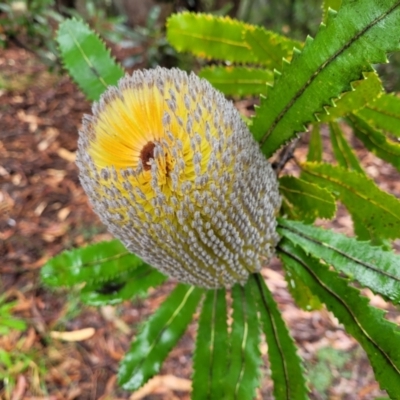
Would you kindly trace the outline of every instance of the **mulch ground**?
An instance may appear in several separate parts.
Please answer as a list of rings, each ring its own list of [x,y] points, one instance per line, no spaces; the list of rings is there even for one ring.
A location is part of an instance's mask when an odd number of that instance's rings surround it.
[[[150,315],[167,296],[174,284],[169,283],[156,290],[151,291],[149,297],[115,306],[96,308],[83,305],[78,301],[76,291],[52,291],[42,285],[39,278],[39,270],[47,260],[62,250],[112,238],[90,208],[85,195],[79,184],[76,167],[74,163],[77,135],[83,113],[90,111],[90,105],[68,77],[48,73],[35,57],[21,49],[9,48],[0,52],[0,278],[0,293],[5,294],[7,301],[15,301],[14,314],[28,322],[25,332],[14,331],[0,339],[0,348],[10,353],[15,366],[6,374],[0,360],[0,371],[4,376],[0,383],[0,398],[9,399],[155,399],[189,399],[192,353],[196,327],[194,322],[169,356],[159,375],[135,395],[117,387],[116,376],[119,362],[127,349],[140,321]],[[312,378],[312,399],[371,399],[384,394],[374,379],[372,370],[363,351],[330,313],[324,310],[311,312],[301,311],[296,307],[287,291],[279,263],[275,262],[263,272],[293,335]],[[400,196],[399,175],[389,166],[360,149],[360,156],[369,173],[385,189]],[[86,328],[93,328],[87,340],[67,342],[54,337],[54,332],[74,332]],[[265,360],[263,385],[258,395],[259,399],[272,399],[272,387],[267,360]],[[351,220],[341,208],[334,223],[337,230],[351,233]],[[378,297],[366,292],[373,304],[391,310],[390,316],[400,322],[399,314]],[[14,382],[12,393],[6,393],[6,381]],[[304,157],[305,148],[304,144],[296,152],[297,157]],[[261,350],[266,359],[267,349],[265,345]]]

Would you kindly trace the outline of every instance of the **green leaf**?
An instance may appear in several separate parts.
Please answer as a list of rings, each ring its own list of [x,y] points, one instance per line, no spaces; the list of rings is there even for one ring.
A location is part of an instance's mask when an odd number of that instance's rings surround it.
[[[259,384],[261,355],[259,350],[260,336],[256,307],[254,298],[251,291],[251,286],[249,280],[244,287],[237,284],[231,289],[233,315],[232,329],[230,337],[230,349],[229,368],[225,378],[225,399],[253,399],[255,395],[255,390]]]
[[[379,189],[376,185],[373,180],[357,172],[345,169],[341,167],[322,163],[305,163],[301,165],[303,178],[309,181],[327,189],[333,194],[339,198],[353,216],[354,214],[370,231],[383,238],[393,239],[400,236],[400,201],[393,196]]]
[[[192,398],[194,400],[208,399],[209,400],[219,400],[223,398],[223,382],[225,378],[227,369],[228,342],[226,292],[224,288],[217,290],[209,290],[206,295],[199,321],[194,357],[193,368],[194,372],[192,380],[193,391]]]
[[[284,197],[284,204],[286,208],[289,208],[289,211],[293,210],[293,214],[305,222],[313,222],[317,217],[329,219],[334,217],[336,210],[336,206],[335,199],[328,190],[306,181],[290,176],[285,176],[279,179],[279,185],[280,191]]]
[[[368,103],[383,94],[383,88],[381,80],[375,71],[372,72],[368,72],[364,74],[364,79],[358,81],[352,82],[351,86],[353,90],[343,94],[343,96],[335,102],[335,107],[329,108],[329,114],[318,115],[321,122],[326,122],[333,121],[339,118],[347,115],[352,112],[355,112],[361,109]]]
[[[107,282],[100,282],[100,281],[85,285],[80,294],[81,299],[84,303],[95,306],[115,304],[122,302],[122,301],[132,299],[134,296],[146,294],[149,288],[159,286],[168,278],[155,269],[144,263],[133,270],[129,270],[125,273],[121,273],[118,277],[111,281]]]
[[[369,306],[368,299],[361,296],[358,290],[348,285],[347,281],[339,277],[337,272],[329,270],[328,266],[309,256],[300,248],[296,247],[287,240],[283,240],[279,246],[279,252],[286,269],[295,270],[303,279],[312,290],[345,327],[346,331],[350,333],[361,345],[368,355],[376,377],[382,389],[386,390],[392,399],[400,399],[399,389],[400,385],[400,336],[397,326],[385,319],[383,311]]]
[[[358,281],[361,285],[369,288],[376,293],[380,294],[396,303],[400,303],[400,256],[396,255],[390,251],[386,251],[381,248],[372,246],[367,242],[362,242],[331,231],[280,218],[279,221],[278,232],[284,237],[288,239],[295,244],[302,247],[306,253],[322,259],[328,264],[333,266],[337,270]]]
[[[58,43],[63,63],[71,76],[90,100],[98,100],[100,96],[109,85],[115,85],[124,74],[124,70],[110,57],[110,52],[96,33],[91,30],[87,24],[80,20],[70,19],[62,22],[57,33],[56,39]]]
[[[288,286],[287,286],[290,293],[299,307],[306,311],[318,310],[321,309],[322,305],[318,297],[314,295],[310,289],[302,280],[300,276],[296,274],[297,273],[288,269],[285,273],[285,279],[287,282]]]
[[[335,12],[336,12],[339,10],[342,3],[342,0],[323,0],[322,8],[323,12],[323,23],[326,23],[329,17],[329,8]]]
[[[47,285],[55,287],[65,286],[70,287],[77,284],[86,283],[93,284],[99,282],[103,283],[109,281],[113,281],[121,275],[136,268],[144,263],[139,257],[127,251],[121,242],[117,240],[113,240],[108,242],[102,242],[80,248],[65,251],[48,261],[41,270],[41,278]]]
[[[81,301],[91,305],[116,304],[124,300],[130,299],[136,295],[146,293],[149,288],[160,285],[166,278],[165,276],[144,262],[137,256],[127,251],[120,241],[115,240],[107,242],[102,242],[82,248],[65,251],[47,262],[41,271],[41,278],[47,285],[55,287],[65,286],[69,287],[79,284],[86,284],[81,292]]]
[[[257,309],[259,313],[261,322],[268,346],[268,352],[274,386],[274,395],[276,400],[293,400],[308,399],[307,390],[301,361],[296,352],[296,348],[284,322],[280,311],[269,290],[260,274],[255,274],[250,277],[249,281],[252,288],[253,294],[257,302]]]
[[[348,116],[348,118],[354,130],[355,135],[359,138],[370,151],[380,158],[392,164],[397,169],[400,171],[400,143],[395,143],[386,138],[382,133],[372,127],[365,121],[361,118],[355,115]]]
[[[126,354],[119,367],[118,376],[119,383],[126,390],[135,390],[142,386],[149,379],[160,371],[162,363],[170,351],[182,335],[190,322],[204,291],[204,290],[187,285],[179,284],[148,321],[144,323],[139,334],[133,342],[130,349]]]
[[[302,43],[289,39],[267,30],[260,26],[246,25],[246,29],[244,29],[244,40],[248,43],[253,54],[256,56],[257,62],[271,69],[282,69],[283,60],[290,60],[293,54],[294,48],[300,49],[303,45]]]
[[[331,122],[329,125],[330,131],[330,135],[333,151],[336,159],[339,165],[347,169],[356,171],[360,173],[365,175],[365,173],[359,162],[359,161],[345,138],[343,133],[338,123],[336,122]]]
[[[375,128],[384,130],[400,138],[400,98],[394,95],[384,94],[372,102],[368,104],[361,110],[357,111],[357,115],[366,121],[370,125],[374,126]]]
[[[321,162],[322,160],[322,142],[320,130],[320,124],[316,123],[312,125],[312,126],[309,145],[309,148],[307,156],[307,161],[313,162],[311,161]]]
[[[237,95],[241,96],[248,95],[258,95],[266,92],[267,84],[273,81],[273,72],[265,69],[250,68],[231,66],[227,67],[219,66],[212,66],[204,68],[200,71],[199,76],[206,79],[217,89],[228,95]]]
[[[314,40],[309,37],[301,53],[296,53],[291,63],[284,66],[281,76],[277,77],[274,87],[269,92],[267,97],[262,99],[251,128],[255,138],[260,142],[264,153],[267,157],[274,153],[279,147],[294,137],[297,132],[303,132],[306,124],[316,120],[316,113],[323,113],[326,107],[332,106],[331,99],[339,97],[343,93],[351,90],[351,82],[361,79],[364,72],[372,71],[371,63],[387,63],[386,53],[398,50],[400,46],[397,33],[400,22],[400,0],[386,0],[378,2],[374,0],[345,1],[338,13],[329,15],[326,26],[322,24]]]
[[[290,58],[294,46],[299,43],[272,32],[225,17],[220,17],[207,14],[199,14],[184,12],[170,16],[167,22],[167,39],[179,52],[190,52],[199,57],[233,62],[259,64],[269,68],[281,68],[283,57]]]

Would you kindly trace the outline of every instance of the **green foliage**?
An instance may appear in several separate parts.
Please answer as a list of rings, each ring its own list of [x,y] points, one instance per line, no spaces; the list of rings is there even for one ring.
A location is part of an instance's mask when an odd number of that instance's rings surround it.
[[[362,174],[366,174],[361,166],[359,161],[351,148],[346,140],[342,131],[338,123],[334,121],[329,124],[330,131],[330,135],[333,152],[337,161],[339,165],[347,169],[356,171]]]
[[[287,269],[295,270],[312,290],[345,327],[347,331],[357,339],[366,352],[370,360],[376,376],[382,386],[394,400],[400,398],[398,389],[400,384],[400,354],[398,350],[400,342],[400,336],[396,325],[384,319],[384,312],[368,305],[368,299],[361,296],[358,290],[352,287],[334,271],[329,270],[328,266],[320,262],[316,258],[307,255],[305,251],[285,240],[279,244],[279,254]]]
[[[368,102],[365,107],[357,112],[357,115],[376,128],[389,132],[397,137],[400,137],[400,98],[393,95],[383,94],[372,102]]]
[[[167,37],[170,43],[179,51],[189,51],[196,56],[240,63],[259,64],[271,69],[276,68],[281,68],[283,58],[291,58],[293,46],[301,47],[300,43],[286,38],[270,31],[234,20],[227,17],[217,17],[210,15],[187,13],[174,15],[169,18],[167,25]]]
[[[320,125],[315,123],[312,127],[309,144],[309,147],[307,157],[307,161],[312,162],[312,161],[321,162],[322,160],[322,153],[323,151],[322,146],[322,142],[320,130]]]
[[[248,279],[252,287],[254,295],[257,300],[257,308],[260,315],[260,319],[266,338],[269,349],[269,356],[274,384],[274,395],[276,400],[294,400],[307,399],[307,392],[301,361],[296,352],[296,348],[274,300],[261,275],[257,274]]]
[[[169,17],[167,37],[176,50],[189,52],[202,58],[220,60],[220,64],[204,67],[199,74],[226,94],[237,96],[264,94],[255,117],[249,124],[265,155],[270,156],[281,146],[292,139],[310,123],[311,134],[306,162],[301,164],[301,177],[285,176],[279,178],[283,202],[277,231],[283,238],[278,247],[290,293],[304,310],[319,309],[323,302],[365,349],[381,386],[394,399],[399,399],[400,375],[400,345],[397,328],[384,318],[383,312],[372,307],[351,282],[371,290],[396,304],[400,302],[400,257],[392,252],[389,240],[400,237],[400,200],[382,190],[367,175],[351,144],[352,135],[358,137],[369,151],[399,169],[400,147],[394,139],[400,136],[400,101],[397,96],[383,93],[381,81],[370,63],[384,63],[388,52],[399,50],[398,29],[400,22],[400,3],[396,0],[373,1],[327,0],[323,2],[323,23],[314,39],[307,38],[305,45],[259,27],[226,18],[200,14],[182,13]],[[119,381],[127,390],[135,390],[160,371],[162,362],[188,326],[203,295],[194,354],[193,399],[253,399],[260,379],[260,340],[264,333],[267,342],[276,399],[306,399],[307,391],[302,363],[276,304],[261,275],[255,273],[243,287],[236,285],[229,291],[222,289],[208,291],[180,284],[141,329],[120,366]],[[134,255],[128,253],[118,240],[64,253],[47,263],[42,272],[43,281],[52,286],[82,285],[81,298],[90,304],[112,304],[132,297],[162,283],[165,278]],[[81,21],[69,20],[61,25],[57,36],[63,63],[89,99],[97,99],[107,86],[116,83],[123,73],[96,34]],[[351,215],[358,240],[310,225],[318,218],[333,219],[338,201],[345,205]],[[327,126],[330,143],[337,165],[324,164]],[[327,374],[319,386],[326,389],[333,381]]]
[[[70,286],[85,284],[80,293],[81,301],[91,305],[114,304],[130,299],[137,295],[146,293],[149,288],[157,286],[165,280],[165,276],[145,263],[137,256],[128,252],[118,239],[108,242],[103,242],[70,251],[66,251],[49,261],[41,270],[42,279],[47,285],[55,287],[60,286]]]
[[[331,219],[335,215],[336,209],[335,199],[328,190],[309,182],[290,176],[286,176],[279,179],[280,188],[283,198],[283,211],[292,218],[302,220],[308,222],[313,222],[317,217],[322,218]]]
[[[400,201],[393,196],[383,191],[377,187],[373,180],[360,173],[337,166],[321,163],[305,163],[301,165],[304,178],[331,191],[346,207],[352,215],[356,217],[370,230],[383,238],[395,239],[400,236]]]
[[[6,296],[1,294],[0,299],[0,335],[6,335],[12,330],[18,330],[22,331],[26,329],[26,323],[23,321],[12,316],[12,310],[16,303],[17,302],[6,302]]]
[[[259,347],[260,337],[256,307],[249,282],[243,287],[237,284],[231,289],[233,311],[232,316],[233,322],[230,336],[229,357],[229,367],[225,378],[224,387],[225,390],[224,395],[226,399],[250,399],[254,398],[256,388],[259,384],[260,375],[259,372],[259,366],[261,359]]]
[[[395,304],[400,302],[400,258],[389,251],[385,251],[378,247],[371,246],[366,242],[361,242],[349,237],[326,230],[306,225],[298,222],[280,219],[279,233],[294,244],[303,248],[306,253],[311,254],[323,260],[330,265],[334,266],[336,270],[343,272],[352,279],[358,281],[363,287],[369,287],[372,291],[392,300]]]
[[[120,365],[119,374],[119,382],[125,389],[132,390],[137,389],[160,370],[163,361],[182,335],[190,322],[200,300],[203,294],[203,290],[190,286],[179,284],[168,298],[148,321],[143,325],[139,334],[133,342],[131,348],[126,354]]]
[[[111,59],[109,51],[99,37],[90,29],[85,22],[72,19],[74,20],[67,20],[60,25],[57,35],[57,39],[62,57],[63,62],[69,73],[89,99],[96,101],[106,88],[110,85],[115,85],[123,75],[123,69]]]
[[[366,121],[356,115],[350,115],[348,118],[354,130],[355,135],[362,141],[367,149],[368,149],[380,158],[392,164],[396,169],[400,170],[400,144],[390,140],[384,134],[370,126]]]
[[[351,90],[351,82],[361,79],[363,73],[373,70],[370,63],[384,63],[388,52],[398,50],[399,42],[396,37],[397,28],[400,22],[400,12],[395,1],[386,1],[378,4],[372,0],[361,0],[356,2],[345,2],[337,15],[331,14],[327,21],[326,26],[322,26],[314,39],[308,37],[302,52],[296,53],[291,63],[284,65],[281,76],[277,78],[267,97],[262,99],[251,128],[255,138],[259,141],[266,156],[270,156],[282,145],[288,141],[298,132],[304,131],[305,124],[316,120],[316,114],[325,112],[325,107],[332,106],[331,99],[339,97],[342,93]],[[340,36],[335,32],[341,32]]]
[[[237,66],[229,67],[214,66],[204,68],[199,72],[199,76],[206,79],[216,88],[227,95],[236,95],[240,96],[247,95],[257,95],[266,93],[267,89],[267,84],[273,82],[273,73],[269,70],[252,68],[238,67]]]
[[[224,398],[223,383],[225,379],[228,366],[228,355],[226,350],[226,346],[228,339],[226,292],[224,289],[214,290],[210,290],[206,294],[199,321],[193,364],[193,400],[202,399],[206,398],[210,400],[214,399],[216,400]]]
[[[358,111],[365,106],[365,104],[382,95],[383,92],[382,83],[376,72],[368,72],[364,74],[364,79],[351,83],[352,91],[344,93],[342,97],[335,102],[335,107],[329,107],[329,114],[323,114],[318,116],[321,122],[326,122],[333,121],[350,113]]]
[[[63,19],[62,15],[55,11],[54,7],[55,3],[54,0],[24,0],[20,1],[10,0],[12,1],[0,2],[0,14],[4,12],[4,15],[0,15],[0,47],[4,47],[11,43],[23,48],[27,48],[36,54],[40,60],[50,67],[55,67],[57,60],[57,51],[53,36],[53,26],[58,23]]]

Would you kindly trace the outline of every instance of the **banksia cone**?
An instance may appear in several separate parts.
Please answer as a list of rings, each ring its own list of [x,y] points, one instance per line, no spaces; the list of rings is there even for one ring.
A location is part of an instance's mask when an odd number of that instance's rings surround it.
[[[82,184],[96,212],[112,233],[124,243],[127,248],[161,271],[183,282],[208,288],[231,286],[236,282],[245,283],[249,274],[260,270],[262,263],[268,263],[274,252],[278,239],[275,216],[280,206],[280,199],[275,174],[234,107],[206,81],[176,69],[157,69],[137,72],[120,80],[118,88],[110,87],[93,108],[93,115],[84,117],[78,145],[77,161]]]

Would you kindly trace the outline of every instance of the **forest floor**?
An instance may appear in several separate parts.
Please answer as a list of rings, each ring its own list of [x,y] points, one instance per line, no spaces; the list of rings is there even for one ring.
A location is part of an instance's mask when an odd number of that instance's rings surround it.
[[[190,398],[192,353],[197,316],[177,346],[170,354],[159,375],[133,395],[117,387],[116,376],[119,362],[128,348],[140,321],[153,313],[175,285],[170,282],[151,292],[149,296],[115,306],[95,308],[80,303],[76,291],[48,290],[39,279],[40,269],[47,260],[63,250],[111,238],[90,207],[79,183],[74,162],[78,131],[83,113],[90,112],[90,104],[68,77],[51,73],[32,55],[21,49],[11,47],[0,51],[0,294],[4,294],[7,301],[16,301],[13,311],[14,315],[26,321],[28,327],[23,331],[14,330],[0,338],[0,349],[7,351],[14,365],[6,371],[0,360],[0,399],[81,399],[126,399],[169,400]],[[294,337],[309,373],[312,399],[372,399],[385,394],[380,390],[365,354],[355,340],[348,336],[334,317],[324,309],[310,313],[297,308],[288,293],[279,262],[275,260],[263,273]],[[359,147],[359,155],[368,173],[386,190],[400,197],[400,176],[390,167]],[[272,399],[272,384],[264,345],[263,384],[257,395],[259,399]],[[340,207],[333,225],[337,231],[352,234],[351,220]],[[400,314],[379,297],[365,291],[373,304],[389,311],[390,318],[400,323]],[[55,338],[54,331],[87,334],[86,340],[68,341]],[[306,146],[304,141],[296,152],[296,157],[304,159]],[[237,108],[247,110],[248,102],[238,101]],[[289,163],[288,170],[295,167]]]

